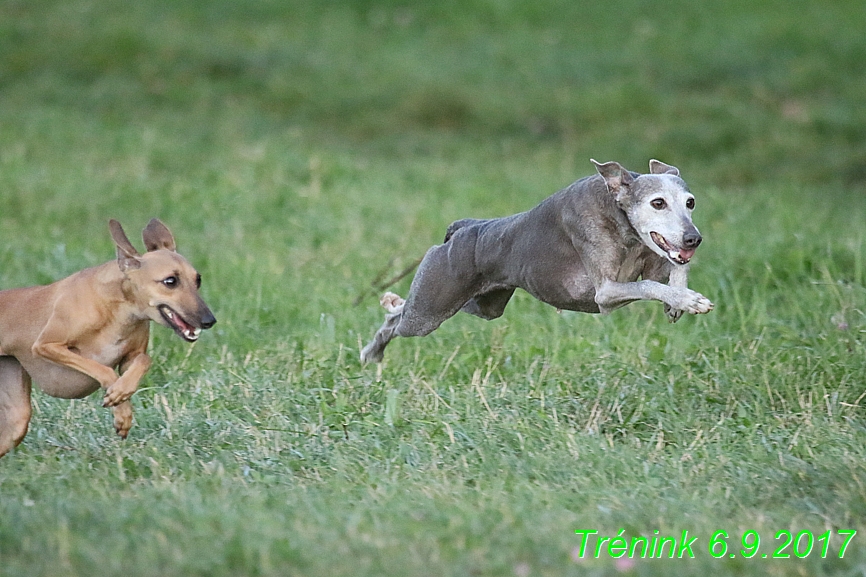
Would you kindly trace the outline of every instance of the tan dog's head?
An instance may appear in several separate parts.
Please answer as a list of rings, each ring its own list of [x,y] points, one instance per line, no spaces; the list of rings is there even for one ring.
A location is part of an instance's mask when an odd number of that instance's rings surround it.
[[[184,257],[175,252],[176,244],[170,231],[160,220],[153,218],[143,231],[143,238],[147,251],[144,255],[138,253],[126,236],[119,222],[112,219],[109,223],[111,235],[116,245],[118,265],[125,276],[124,293],[138,304],[145,316],[158,323],[173,329],[180,337],[189,342],[196,342],[202,329],[208,329],[216,323],[215,318],[199,294],[201,276]]]

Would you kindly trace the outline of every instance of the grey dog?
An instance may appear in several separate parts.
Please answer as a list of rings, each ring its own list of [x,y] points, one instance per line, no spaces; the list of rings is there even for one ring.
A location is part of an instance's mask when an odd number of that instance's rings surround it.
[[[592,159],[598,174],[579,180],[545,200],[531,210],[504,218],[459,220],[449,225],[443,244],[430,248],[424,257],[413,280],[407,301],[389,291],[380,300],[387,312],[385,322],[361,353],[362,362],[381,362],[385,348],[392,338],[427,335],[460,310],[488,320],[500,317],[516,288],[520,287],[538,299],[559,309],[591,313],[606,313],[637,300],[660,300],[671,323],[677,321],[683,313],[700,314],[711,311],[714,305],[705,296],[687,288],[688,263],[703,239],[690,218],[696,201],[676,167],[651,159],[649,174],[632,173],[616,162],[599,163]]]

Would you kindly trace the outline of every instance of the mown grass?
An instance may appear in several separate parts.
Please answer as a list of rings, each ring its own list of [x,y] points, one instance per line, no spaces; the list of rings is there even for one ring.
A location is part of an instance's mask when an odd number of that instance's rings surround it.
[[[836,536],[828,559],[712,559],[705,546],[715,530],[728,530],[733,548],[745,530],[760,532],[763,552],[773,553],[776,531],[865,529],[864,395],[864,208],[863,8],[858,2],[582,3],[442,0],[417,6],[393,2],[176,2],[169,4],[74,1],[0,3],[0,287],[46,283],[113,256],[106,220],[119,217],[131,235],[153,216],[163,218],[204,277],[204,294],[220,322],[191,349],[164,329],[154,328],[151,371],[134,399],[137,422],[128,440],[117,440],[98,397],[70,402],[35,393],[31,432],[18,450],[0,460],[0,573],[4,575],[355,575],[862,574],[866,563],[861,534],[838,560]],[[695,260],[691,285],[718,304],[711,314],[668,325],[658,304],[640,302],[606,317],[562,313],[518,293],[504,317],[492,323],[457,316],[428,338],[394,341],[382,367],[360,367],[357,351],[383,319],[368,283],[396,273],[440,239],[447,223],[464,216],[499,216],[523,210],[592,169],[587,158],[615,159],[642,171],[651,156],[679,166],[699,198],[695,219],[706,239]],[[607,558],[576,560],[577,530],[698,536],[694,560],[640,560],[631,568]]]

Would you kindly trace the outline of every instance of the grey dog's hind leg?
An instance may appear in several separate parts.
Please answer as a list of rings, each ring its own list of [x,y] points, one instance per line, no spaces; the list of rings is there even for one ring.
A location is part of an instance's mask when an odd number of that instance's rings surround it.
[[[362,362],[381,362],[386,345],[396,336],[404,337],[425,336],[440,326],[443,322],[457,313],[476,293],[478,289],[474,261],[475,234],[471,231],[459,232],[445,244],[432,247],[424,257],[413,280],[408,298],[400,310],[386,316],[385,322],[368,345],[361,351]]]
[[[462,312],[468,313],[486,320],[492,320],[500,317],[504,312],[505,308],[516,289],[513,288],[495,290],[476,296],[468,301],[461,309]]]
[[[9,356],[0,356],[0,457],[19,444],[27,433],[31,415],[31,380],[29,375],[23,368],[16,358]]]
[[[477,236],[473,228],[457,230],[447,244],[435,246],[428,250],[413,280],[400,323],[396,329],[396,334],[403,337],[416,336],[425,336],[440,326],[442,322],[453,316],[472,298],[478,293],[479,281],[475,266],[475,243]]]
[[[364,363],[375,362],[377,363],[383,361],[384,350],[387,345],[394,336],[395,330],[402,317],[402,311],[392,314],[387,314],[385,321],[373,337],[373,340],[364,347],[361,352],[361,361]]]

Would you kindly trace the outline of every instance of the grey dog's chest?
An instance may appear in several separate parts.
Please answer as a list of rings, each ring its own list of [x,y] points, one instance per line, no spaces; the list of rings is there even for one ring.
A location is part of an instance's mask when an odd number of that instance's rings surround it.
[[[616,276],[616,281],[621,283],[628,282],[633,282],[639,278],[645,266],[648,253],[647,247],[640,242],[624,249],[624,256],[618,272]]]
[[[597,283],[606,278],[622,283],[634,282],[643,275],[652,253],[629,229],[623,232],[615,225],[607,227],[591,227],[596,234],[593,239],[606,238],[609,246],[617,246],[613,251],[594,249],[595,243],[588,243],[579,251],[567,230],[556,226],[540,226],[535,228],[532,241],[518,244],[515,251],[504,260],[503,266],[513,273],[508,284],[522,288],[541,301],[561,309],[592,313],[600,312],[595,301]],[[593,272],[601,276],[593,279]]]

